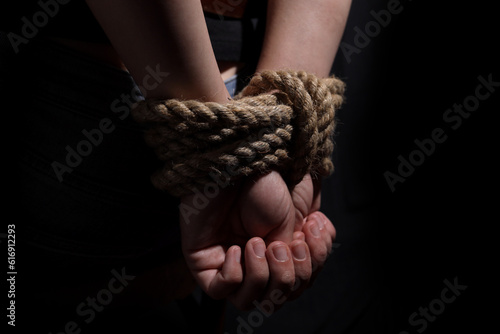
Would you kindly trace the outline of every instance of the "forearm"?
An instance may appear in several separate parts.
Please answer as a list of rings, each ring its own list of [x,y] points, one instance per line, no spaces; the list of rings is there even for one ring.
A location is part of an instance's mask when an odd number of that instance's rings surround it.
[[[257,72],[265,70],[291,69],[308,71],[322,77],[327,77],[330,72],[345,26],[351,3],[351,0],[268,0],[268,9],[266,31],[262,51],[257,68]]]
[[[219,72],[206,26],[200,0],[174,0],[152,1],[130,0],[87,0],[88,5],[101,25],[129,71],[139,85],[148,74],[147,68],[159,69],[169,75],[163,75],[159,85],[147,91],[147,97],[190,99],[198,99],[206,101],[225,102],[229,96]]]

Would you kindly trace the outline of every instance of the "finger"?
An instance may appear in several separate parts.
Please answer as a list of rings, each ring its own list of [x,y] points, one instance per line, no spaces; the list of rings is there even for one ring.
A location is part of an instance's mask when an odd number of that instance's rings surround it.
[[[294,286],[295,276],[294,265],[290,249],[284,242],[276,241],[267,246],[266,257],[268,262],[270,274],[269,282],[265,292],[262,298],[262,303],[271,303],[274,309],[278,309],[288,298],[291,293]]]
[[[290,245],[290,247],[293,259],[295,274],[295,283],[292,294],[290,295],[289,299],[292,300],[296,298],[306,289],[309,284],[310,279],[312,274],[312,269],[311,258],[308,246],[304,240],[294,240]]]
[[[254,301],[258,300],[265,290],[269,277],[269,268],[266,257],[266,246],[264,241],[260,238],[256,237],[249,240],[246,245],[245,250],[245,274],[243,282],[240,288],[227,299],[239,310],[248,310],[255,307]]]
[[[314,213],[318,219],[319,224],[321,233],[326,245],[328,253],[328,256],[332,251],[332,246],[336,236],[336,231],[331,221],[321,212],[318,211]]]
[[[212,269],[200,271],[197,277],[197,281],[205,292],[211,297],[215,299],[221,299],[226,297],[236,289],[241,283],[243,279],[243,272],[241,264],[241,250],[239,246],[233,246],[228,249],[221,269]]]
[[[327,230],[326,228],[320,229],[320,224],[322,224],[316,214],[311,214],[308,218],[308,220],[304,226],[303,232],[304,232],[306,240],[310,250],[312,263],[313,272],[318,271],[316,270],[321,269],[326,260],[328,256],[328,250],[326,242],[324,236]]]
[[[293,240],[300,240],[305,241],[305,236],[303,232],[301,231],[297,231],[295,232],[294,232],[293,236]]]

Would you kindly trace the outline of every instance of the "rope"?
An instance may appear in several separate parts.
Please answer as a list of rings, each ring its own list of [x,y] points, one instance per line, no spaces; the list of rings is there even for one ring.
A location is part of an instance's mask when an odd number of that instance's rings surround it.
[[[173,99],[147,99],[136,104],[132,111],[134,119],[147,127],[145,137],[147,144],[153,148],[158,158],[165,162],[163,168],[153,174],[151,178],[154,186],[177,196],[187,195],[224,175],[233,180],[243,176],[268,173],[272,170],[279,170],[290,187],[296,185],[306,173],[327,176],[334,170],[330,157],[333,150],[332,138],[335,126],[335,112],[343,103],[344,83],[335,77],[322,79],[303,71],[265,71],[255,75],[246,87],[233,99],[224,104],[191,100],[184,101]]]

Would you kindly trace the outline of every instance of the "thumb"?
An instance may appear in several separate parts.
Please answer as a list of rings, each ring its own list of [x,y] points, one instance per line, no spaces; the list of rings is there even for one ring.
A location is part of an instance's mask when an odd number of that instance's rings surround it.
[[[256,178],[247,182],[243,188],[242,194],[240,198],[240,218],[247,233],[252,237],[260,237],[266,240],[267,244],[277,240],[289,243],[293,240],[294,224],[294,213],[292,199],[286,184],[278,172],[274,171],[270,173]]]

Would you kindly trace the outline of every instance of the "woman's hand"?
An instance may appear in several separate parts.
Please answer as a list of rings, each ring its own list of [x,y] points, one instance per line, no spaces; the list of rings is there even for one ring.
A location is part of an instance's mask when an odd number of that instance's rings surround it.
[[[279,173],[273,172],[255,179],[248,178],[234,185],[219,189],[218,195],[202,203],[199,195],[183,196],[181,207],[190,210],[190,215],[181,215],[181,227],[183,250],[187,264],[197,282],[208,295],[215,299],[226,298],[240,309],[249,309],[262,300],[274,300],[274,295],[280,294],[279,300],[290,299],[299,295],[308,284],[315,269],[323,265],[331,249],[335,233],[333,225],[323,214],[316,211],[319,207],[319,192],[309,174],[290,192]]]

